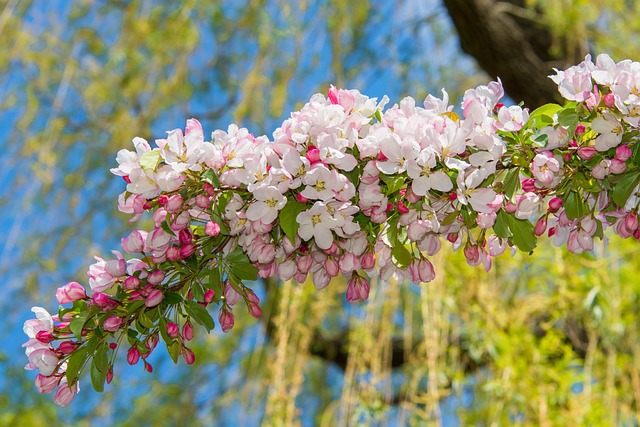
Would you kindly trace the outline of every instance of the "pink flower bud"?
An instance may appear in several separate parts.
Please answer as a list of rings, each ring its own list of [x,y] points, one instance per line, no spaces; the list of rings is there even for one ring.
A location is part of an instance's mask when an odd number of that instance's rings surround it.
[[[472,265],[477,265],[480,259],[480,252],[478,246],[474,245],[467,244],[464,248],[463,252],[468,263]]]
[[[581,124],[578,124],[576,127],[575,131],[575,135],[580,135],[584,133],[585,131],[585,126]]]
[[[140,358],[140,353],[137,347],[138,346],[134,346],[129,349],[129,350],[127,354],[127,361],[130,365],[134,365],[137,364]]]
[[[124,251],[128,253],[141,253],[144,251],[145,241],[147,237],[148,233],[145,231],[135,230],[130,233],[128,237],[121,239],[121,245]]]
[[[42,330],[36,333],[36,339],[42,343],[47,344],[54,340],[55,338],[52,333],[52,332],[44,330]]]
[[[534,228],[534,232],[535,236],[541,236],[545,233],[547,226],[547,219],[544,215],[540,217],[536,223]]]
[[[298,267],[299,272],[306,274],[308,273],[310,269],[313,264],[313,258],[309,255],[303,255],[305,256],[298,257],[297,261]]]
[[[80,345],[76,342],[72,341],[64,341],[62,342],[61,342],[58,348],[59,351],[64,354],[70,354]]]
[[[153,307],[158,305],[164,298],[164,293],[159,289],[155,289],[150,292],[145,301],[144,305],[147,307]]]
[[[157,285],[161,283],[164,279],[165,278],[165,274],[164,270],[156,269],[148,275],[147,280],[148,283],[152,285]]]
[[[225,333],[232,329],[234,325],[234,319],[233,314],[230,309],[229,309],[224,306],[220,310],[218,318],[222,331]]]
[[[110,332],[114,332],[118,331],[123,324],[124,323],[124,319],[120,317],[114,316],[109,316],[103,323],[102,328],[106,331]]]
[[[190,321],[188,321],[183,325],[182,330],[182,335],[185,340],[190,341],[193,337],[193,327]]]
[[[188,258],[195,253],[197,248],[195,244],[191,243],[184,245],[180,248],[180,256],[183,260],[184,259]]]
[[[181,195],[179,194],[175,194],[171,196],[170,196],[165,207],[166,211],[170,213],[175,213],[180,211],[182,206],[183,200]]]
[[[523,191],[528,192],[535,192],[537,189],[534,184],[535,183],[535,179],[531,178],[527,178],[522,180],[522,187]]]
[[[159,196],[158,197],[158,202],[159,206],[163,206],[162,207],[166,206],[167,203],[169,198],[168,197],[168,196],[163,194]]]
[[[153,368],[152,365],[145,360],[143,360],[144,364],[144,368],[148,373],[152,373],[153,372]]]
[[[316,163],[320,161],[320,152],[317,148],[313,147],[308,150],[306,154],[306,157],[309,161],[312,164]]]
[[[125,279],[125,280],[123,284],[124,289],[129,290],[133,290],[138,288],[140,284],[140,280],[138,277],[134,276],[130,276]]]
[[[188,229],[183,229],[179,231],[178,235],[180,243],[184,245],[188,244],[192,242],[193,236],[190,230]]]
[[[637,230],[638,228],[638,219],[636,215],[632,212],[630,212],[625,218],[625,225],[628,230],[632,232]]]
[[[632,156],[632,152],[631,148],[627,145],[621,145],[621,146],[616,147],[615,158],[620,161],[625,162]]]
[[[406,207],[402,202],[403,201],[398,201],[397,204],[398,213],[405,214],[409,212],[409,208]]]
[[[206,224],[205,229],[205,233],[209,236],[210,236],[214,237],[219,235],[221,230],[219,225],[216,222],[210,221]]]
[[[427,259],[416,259],[411,263],[409,267],[409,271],[411,275],[411,280],[417,284],[432,281],[435,277],[435,271],[431,262]]]
[[[114,374],[113,373],[113,369],[109,368],[106,375],[105,380],[106,378],[106,383],[109,384],[112,382]]]
[[[241,294],[237,292],[233,286],[227,281],[225,281],[224,295],[225,297],[226,302],[229,306],[233,306],[234,305],[238,302],[241,297]]]
[[[603,96],[603,101],[606,107],[611,108],[611,109],[615,108],[615,96],[611,93],[610,93]]]
[[[56,294],[57,299],[60,304],[64,304],[72,302],[78,300],[86,298],[86,292],[83,286],[76,282],[70,282],[64,286],[57,289]]]
[[[339,263],[333,258],[328,258],[325,262],[325,267],[327,274],[331,277],[335,277],[338,275],[339,271]]]
[[[168,248],[166,252],[166,256],[167,260],[173,262],[178,261],[183,258],[181,258],[181,248],[177,246],[173,246]]]
[[[147,358],[156,347],[159,341],[159,335],[157,332],[149,336],[145,342],[145,347],[147,348],[148,352],[149,353],[146,353],[144,357]]]
[[[406,193],[405,194],[405,199],[410,203],[416,203],[421,200],[421,197],[415,194],[411,189],[407,189]]]
[[[615,158],[611,160],[611,163],[609,167],[609,171],[613,174],[620,174],[626,171],[627,167],[627,166],[625,162]]]
[[[207,289],[204,294],[204,298],[203,301],[208,304],[212,302],[213,302],[215,295],[215,291],[212,289]]]
[[[556,213],[563,205],[563,201],[560,197],[555,197],[550,200],[548,205],[549,207],[549,212],[552,213]]]
[[[244,288],[245,296],[246,300],[255,304],[259,304],[260,301],[256,294],[249,288]]]
[[[368,299],[370,291],[370,285],[367,280],[356,273],[354,273],[348,283],[348,286],[346,294],[346,298],[349,303],[354,303],[358,301],[365,301]]]
[[[581,146],[580,148],[579,146],[577,153],[580,158],[584,160],[588,160],[592,158],[597,154],[597,149],[593,146]]]
[[[109,302],[109,297],[107,294],[100,292],[95,292],[92,297],[92,299],[93,303],[100,307],[105,307]]]
[[[211,201],[208,196],[202,195],[204,194],[201,194],[197,195],[195,200],[196,206],[197,206],[202,209],[208,209],[211,205]]]
[[[77,393],[79,389],[77,381],[73,386],[69,386],[67,382],[66,377],[63,377],[60,382],[58,389],[54,397],[54,403],[61,407],[65,407],[69,405],[69,404]]]
[[[205,192],[211,197],[215,196],[215,188],[209,183],[204,183],[202,187]]]
[[[516,205],[510,201],[506,203],[504,208],[505,212],[510,213],[514,213],[517,209]]]
[[[363,253],[361,264],[362,269],[366,270],[370,270],[374,268],[375,264],[375,256],[373,252],[368,251],[364,255]]]
[[[111,350],[115,350],[117,347],[118,346],[117,343],[113,342],[111,343],[109,343],[109,347]]]
[[[297,193],[296,196],[296,200],[301,203],[305,203],[309,200],[300,193]]]
[[[50,376],[45,376],[39,373],[36,377],[35,382],[38,392],[44,394],[49,393],[57,387],[60,382],[61,377],[52,375]]]
[[[183,358],[188,365],[192,365],[195,361],[195,356],[194,352],[190,349],[186,347],[183,347],[182,352],[182,354]]]
[[[262,311],[258,304],[254,303],[250,303],[248,306],[249,313],[255,318],[258,319],[262,317]]]

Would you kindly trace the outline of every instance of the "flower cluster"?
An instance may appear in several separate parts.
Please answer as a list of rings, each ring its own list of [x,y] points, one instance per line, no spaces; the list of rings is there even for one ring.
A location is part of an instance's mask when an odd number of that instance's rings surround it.
[[[130,365],[142,361],[147,372],[153,369],[146,359],[162,338],[172,359],[194,364],[195,355],[188,345],[193,336],[193,322],[212,330],[215,323],[207,307],[217,305],[219,326],[225,333],[234,326],[234,306],[241,298],[254,318],[262,317],[258,297],[244,282],[270,277],[303,282],[309,277],[319,290],[340,274],[347,279],[346,299],[351,303],[368,299],[371,275],[425,284],[436,276],[430,258],[447,242],[463,252],[469,264],[491,268],[492,258],[509,249],[531,252],[543,233],[576,254],[593,249],[593,240],[610,227],[620,236],[640,238],[637,214],[640,177],[640,63],[625,61],[618,63],[603,55],[551,76],[568,102],[565,106],[549,104],[534,110],[501,104],[504,93],[500,80],[465,92],[459,117],[444,90],[442,99],[429,95],[421,107],[410,97],[385,110],[388,100],[371,99],[354,90],[330,88],[327,96],[316,94],[275,131],[272,138],[255,136],[234,125],[214,132],[208,142],[198,120],[188,119],[185,130],[173,130],[153,147],[141,137],[133,140],[135,151],[121,150],[117,156],[118,167],[110,170],[128,183],[117,204],[134,221],[146,212],[151,213],[153,229],[133,231],[120,242],[129,259],[114,250],[115,260],[97,259],[88,271],[91,296],[75,281],[57,290],[59,304],[72,304],[53,317],[41,308],[33,308],[38,319],[26,321],[28,369],[40,369],[36,382],[41,393],[57,390],[55,401],[66,406],[77,391],[80,372],[87,366],[96,391],[112,380],[114,355],[124,345]]]

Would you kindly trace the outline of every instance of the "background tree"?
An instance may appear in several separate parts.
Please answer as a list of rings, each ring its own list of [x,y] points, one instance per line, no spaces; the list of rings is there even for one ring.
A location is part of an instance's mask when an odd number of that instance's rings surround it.
[[[238,2],[92,1],[57,2],[0,1],[0,68],[3,72],[1,121],[9,131],[3,143],[3,255],[1,263],[6,293],[25,302],[3,305],[6,311],[24,310],[32,296],[85,274],[79,269],[118,240],[124,222],[112,207],[122,184],[107,173],[116,152],[137,135],[153,139],[195,115],[210,132],[233,121],[256,132],[271,132],[288,112],[331,83],[398,100],[404,93],[419,97],[446,88],[455,100],[463,90],[499,74],[511,98],[532,107],[555,99],[556,89],[544,76],[579,60],[585,52],[610,52],[615,59],[638,58],[636,2],[607,0],[595,6],[585,1],[467,1],[381,3],[344,1],[288,2],[275,0]],[[84,396],[88,409],[55,412],[48,400],[30,394],[31,385],[7,345],[3,389],[26,383],[27,390],[0,397],[2,425],[94,419],[113,425],[152,425],[160,421],[181,424],[283,424],[391,423],[500,424],[517,422],[534,425],[639,422],[640,382],[637,308],[639,289],[634,242],[614,242],[605,254],[574,256],[550,247],[540,248],[532,258],[500,259],[490,275],[465,267],[463,259],[453,254],[438,259],[440,278],[427,288],[380,283],[373,288],[370,303],[361,307],[345,307],[343,288],[335,283],[320,294],[311,287],[268,283],[264,324],[240,316],[234,333],[200,338],[197,369],[176,369],[162,358],[152,361],[158,374],[150,380],[133,371],[103,396]],[[462,48],[477,60],[477,65],[459,52],[449,17],[457,29]]]

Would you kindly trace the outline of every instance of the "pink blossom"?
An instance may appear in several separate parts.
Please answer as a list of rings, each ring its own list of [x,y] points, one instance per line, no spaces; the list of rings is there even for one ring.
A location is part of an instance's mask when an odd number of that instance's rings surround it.
[[[78,381],[76,381],[74,385],[70,386],[67,381],[66,377],[63,377],[60,382],[59,386],[54,398],[54,403],[62,407],[68,406],[76,394],[78,393],[80,389]]]
[[[550,151],[545,151],[537,154],[534,158],[531,164],[531,172],[541,187],[549,187],[553,185],[555,178],[560,171],[561,166],[557,159],[555,159]]]
[[[409,270],[411,277],[412,282],[417,284],[432,281],[435,277],[435,271],[432,264],[428,259],[424,258],[420,259],[414,259],[409,266]]]
[[[104,322],[102,326],[105,331],[111,332],[115,332],[119,330],[121,326],[125,323],[125,319],[122,318],[117,316],[109,316]]]
[[[241,294],[237,292],[235,288],[227,281],[225,284],[224,291],[225,301],[229,306],[233,306],[240,300],[241,296]]]
[[[66,304],[78,300],[86,298],[86,292],[83,286],[76,282],[70,282],[64,286],[57,289],[56,294],[57,299],[60,304]]]
[[[130,253],[139,253],[144,252],[145,247],[145,243],[148,233],[142,230],[135,230],[130,233],[128,237],[121,239],[121,245],[125,252]]]
[[[59,359],[55,352],[48,348],[38,348],[31,352],[28,356],[30,364],[27,369],[38,369],[43,376],[51,376],[56,369],[59,362]]]
[[[195,356],[194,352],[190,349],[186,347],[182,347],[182,354],[183,358],[188,365],[192,365],[195,361]]]
[[[370,291],[370,285],[367,279],[355,273],[354,273],[349,281],[347,290],[346,295],[348,302],[353,303],[360,301],[365,301],[368,299]]]
[[[232,329],[234,325],[234,317],[232,312],[230,308],[229,308],[224,305],[219,312],[218,320],[222,330],[225,333]]]
[[[218,223],[212,221],[208,221],[205,227],[205,233],[209,236],[215,237],[220,234],[221,229]]]
[[[144,305],[147,307],[154,307],[161,303],[161,302],[164,298],[164,294],[162,290],[158,289],[155,289],[150,292],[145,301]]]
[[[166,327],[166,331],[169,336],[174,339],[179,337],[179,330],[178,325],[172,322],[168,322]]]
[[[38,392],[43,394],[52,392],[59,384],[62,376],[53,375],[49,376],[45,376],[39,373],[36,377],[35,382]]]
[[[140,358],[140,352],[137,346],[133,346],[128,350],[127,355],[127,362],[131,365],[133,365],[137,364]]]
[[[186,321],[182,328],[182,335],[185,340],[189,341],[193,339],[193,327],[190,321]]]

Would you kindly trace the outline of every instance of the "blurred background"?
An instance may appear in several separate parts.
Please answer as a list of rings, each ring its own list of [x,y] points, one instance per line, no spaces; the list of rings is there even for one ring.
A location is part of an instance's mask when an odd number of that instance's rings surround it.
[[[114,381],[103,394],[94,393],[88,381],[80,379],[83,389],[69,408],[56,408],[51,395],[38,395],[32,381],[36,374],[24,370],[22,324],[35,304],[56,311],[55,289],[73,279],[86,284],[86,270],[95,255],[106,255],[133,226],[116,209],[116,198],[125,186],[108,172],[119,149],[130,148],[134,135],[153,140],[197,117],[207,133],[235,122],[256,134],[269,134],[315,92],[326,92],[330,84],[397,101],[408,94],[418,99],[446,88],[456,106],[465,90],[500,76],[512,101],[532,108],[557,100],[556,89],[546,77],[553,67],[565,68],[582,60],[586,54],[608,53],[616,60],[640,60],[640,0],[419,0],[381,1],[185,0],[0,0],[0,177],[0,307],[4,315],[0,353],[0,426],[157,426],[520,425],[640,425],[640,262],[638,242],[615,239],[591,253],[575,257],[542,241],[533,256],[500,257],[490,273],[467,267],[461,254],[443,253],[434,260],[439,277],[427,286],[374,282],[369,303],[350,307],[343,296],[347,285],[338,280],[319,293],[310,285],[255,283],[264,301],[265,318],[258,322],[239,309],[232,333],[198,334],[195,366],[173,365],[160,347],[151,358],[154,374],[119,363]]]

